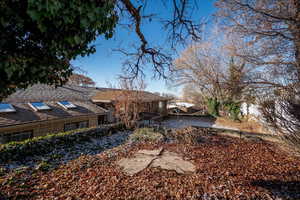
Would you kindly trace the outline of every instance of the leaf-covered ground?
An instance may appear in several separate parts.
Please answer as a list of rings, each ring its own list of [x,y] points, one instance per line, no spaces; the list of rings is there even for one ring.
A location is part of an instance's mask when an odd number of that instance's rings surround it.
[[[0,178],[0,199],[74,199],[148,199],[300,199],[300,159],[278,148],[275,144],[259,141],[250,141],[215,135],[203,136],[199,143],[195,145],[188,145],[184,143],[171,143],[123,145],[97,155],[82,156],[56,169],[48,171],[26,169],[3,174]],[[179,153],[186,159],[194,163],[197,168],[195,173],[184,175],[180,175],[173,171],[168,171],[157,168],[149,168],[131,177],[126,175],[116,165],[116,161],[123,157],[129,157],[140,149],[154,149],[162,146],[166,150]]]

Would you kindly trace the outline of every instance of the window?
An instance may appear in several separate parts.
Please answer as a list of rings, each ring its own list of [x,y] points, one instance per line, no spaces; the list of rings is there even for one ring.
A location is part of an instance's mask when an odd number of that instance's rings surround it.
[[[164,101],[159,101],[159,106],[158,104],[159,108],[159,112],[161,113],[166,112],[166,102]]]
[[[164,102],[160,101],[159,103],[159,107],[161,110],[164,106]]]
[[[105,115],[98,115],[98,125],[105,124],[107,122],[106,117]]]
[[[88,121],[81,121],[83,122],[79,122],[79,124],[78,128],[87,128],[89,125]]]
[[[28,104],[34,111],[49,110],[50,110],[50,107],[46,104],[42,102],[31,102]]]
[[[15,108],[10,104],[6,103],[0,103],[0,113],[5,113],[16,112]]]
[[[5,144],[3,143],[7,143],[13,141],[20,141],[28,139],[33,137],[33,130],[29,130],[29,131],[18,132],[5,134],[4,135],[0,135],[0,143]]]
[[[78,123],[67,123],[69,124],[65,124],[64,127],[64,131],[68,131],[77,129],[78,127]]]
[[[73,130],[80,128],[85,128],[89,127],[89,122],[87,121],[80,121],[82,122],[78,122],[68,123],[64,125],[64,131],[68,131]]]
[[[61,101],[57,102],[59,105],[66,109],[68,109],[77,108],[75,107],[77,106],[72,103],[68,101]]]

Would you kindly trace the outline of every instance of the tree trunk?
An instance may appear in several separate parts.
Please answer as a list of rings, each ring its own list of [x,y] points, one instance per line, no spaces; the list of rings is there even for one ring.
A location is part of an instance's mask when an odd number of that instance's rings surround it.
[[[294,32],[295,48],[295,58],[296,66],[298,74],[298,82],[300,82],[300,1],[298,0],[294,0],[295,12],[295,24],[293,32]]]

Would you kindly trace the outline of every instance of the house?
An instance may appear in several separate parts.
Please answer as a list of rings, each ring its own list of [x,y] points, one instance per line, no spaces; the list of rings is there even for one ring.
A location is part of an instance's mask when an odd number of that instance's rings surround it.
[[[43,136],[51,133],[55,133],[67,131],[80,128],[95,127],[99,126],[103,124],[117,121],[114,111],[115,102],[123,98],[123,94],[139,94],[139,103],[144,105],[142,110],[143,114],[152,116],[154,115],[166,115],[167,111],[166,107],[168,99],[145,91],[135,91],[105,88],[87,87],[68,85],[57,87],[41,84],[37,84],[25,89],[21,89],[16,92],[5,99],[0,104],[0,143],[5,143],[11,141],[23,140],[37,136]]]
[[[179,114],[177,113],[185,114],[183,113],[187,114],[190,114],[198,112],[204,110],[200,108],[191,103],[185,102],[176,102],[171,104],[170,104],[167,106],[168,110],[169,113],[174,114]]]
[[[116,108],[116,104],[124,100],[130,100],[132,103],[141,105],[141,117],[147,119],[158,115],[163,116],[167,116],[167,103],[169,98],[159,96],[159,95],[145,91],[124,90],[120,89],[102,88],[98,88],[96,93],[91,99],[93,103],[110,111],[110,113],[108,117],[108,121],[113,122],[117,120],[117,116],[114,115]]]
[[[92,103],[90,99],[97,91],[95,88],[90,88],[68,85],[55,88],[55,87],[42,84],[38,84],[23,90],[19,90],[0,103],[0,143],[4,143],[11,141],[22,140],[37,136],[43,136],[50,133],[54,133],[72,130],[78,128],[95,127],[104,122],[108,111]]]

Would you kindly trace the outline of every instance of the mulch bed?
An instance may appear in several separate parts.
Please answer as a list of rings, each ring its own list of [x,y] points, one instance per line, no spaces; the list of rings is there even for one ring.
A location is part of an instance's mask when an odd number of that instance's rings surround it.
[[[156,199],[278,199],[300,199],[300,159],[283,151],[274,144],[258,141],[248,141],[235,138],[214,135],[206,136],[202,142],[196,145],[178,144],[138,144],[129,148],[128,151],[120,151],[111,156],[110,152],[92,156],[82,156],[75,160],[52,171],[36,171],[30,169],[11,173],[0,176],[0,199],[60,199],[64,200],[81,199]],[[117,159],[130,156],[140,149],[154,149],[162,146],[167,150],[179,153],[196,165],[197,169],[196,173],[181,175],[173,171],[168,171],[155,168],[149,168],[131,177],[124,174],[115,164]]]

